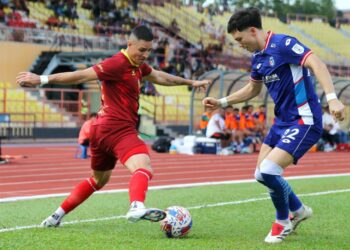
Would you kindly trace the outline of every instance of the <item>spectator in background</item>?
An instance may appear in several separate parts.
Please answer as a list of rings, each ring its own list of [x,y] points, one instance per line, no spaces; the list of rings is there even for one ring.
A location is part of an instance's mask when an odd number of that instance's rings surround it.
[[[175,18],[174,17],[170,25],[170,29],[173,33],[175,37],[176,37],[179,32],[180,32],[180,27],[179,29],[178,24]]]
[[[257,131],[255,120],[253,114],[254,107],[251,105],[247,105],[247,110],[245,115],[246,121],[246,126],[248,130],[250,130],[255,136],[256,129]]]
[[[231,132],[226,128],[225,123],[225,113],[224,109],[220,108],[213,111],[212,112],[212,116],[209,120],[207,127],[206,133],[206,137],[210,138],[219,139],[220,139],[221,147],[223,148],[228,147],[230,142],[231,136]]]
[[[92,113],[91,112],[90,117],[87,121],[85,121],[80,130],[79,135],[78,142],[80,146],[81,151],[81,155],[79,155],[76,157],[83,159],[87,159],[88,157],[87,152],[89,147],[90,141],[90,129],[93,122],[96,118],[97,113]]]
[[[257,125],[257,132],[264,138],[267,132],[266,119],[266,107],[263,103],[262,105],[260,105],[257,112],[255,112],[253,116],[254,116],[256,127]]]
[[[207,108],[205,108],[205,112],[202,114],[200,122],[200,128],[201,130],[203,135],[206,135],[206,131],[207,129],[208,123],[212,115],[210,110]]]
[[[322,121],[323,129],[322,138],[325,142],[324,149],[324,151],[329,152],[335,150],[337,142],[338,144],[339,142],[339,134],[338,132],[340,129],[339,123],[335,121],[329,111],[329,107],[324,105],[323,110]]]
[[[6,16],[2,6],[0,6],[0,23],[5,23],[5,16]]]
[[[232,139],[231,137],[232,145],[232,146],[236,152],[240,151],[241,147],[243,147],[243,143],[244,135],[242,131],[239,128],[240,117],[238,108],[233,108],[233,106],[229,105],[229,106],[225,108],[225,125],[228,130],[231,131]]]

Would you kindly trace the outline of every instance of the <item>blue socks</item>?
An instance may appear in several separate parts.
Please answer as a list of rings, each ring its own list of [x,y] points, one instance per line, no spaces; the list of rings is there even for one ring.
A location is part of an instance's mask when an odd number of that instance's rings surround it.
[[[302,203],[292,190],[288,182],[280,175],[283,173],[283,169],[277,164],[269,160],[264,159],[260,166],[260,171],[258,168],[255,173],[255,177],[257,181],[269,188],[270,196],[274,205],[276,209],[276,220],[289,220],[289,210],[293,212],[301,208],[302,207]]]
[[[273,175],[262,173],[263,178],[266,185],[270,190],[270,196],[276,209],[276,219],[279,220],[287,220],[289,217],[289,200],[288,196],[291,191],[291,187],[289,185],[281,176],[277,175]]]
[[[294,212],[298,210],[302,207],[302,203],[301,202],[294,192],[291,189],[291,191],[288,198],[289,198],[289,208],[291,212]]]

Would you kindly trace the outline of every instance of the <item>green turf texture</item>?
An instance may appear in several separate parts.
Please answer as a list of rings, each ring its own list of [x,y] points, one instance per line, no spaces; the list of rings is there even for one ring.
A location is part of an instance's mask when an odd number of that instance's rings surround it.
[[[160,231],[159,224],[143,221],[133,224],[128,223],[125,218],[84,223],[66,224],[59,228],[36,228],[0,233],[0,249],[133,249],[280,249],[350,249],[350,228],[348,219],[350,199],[350,192],[302,197],[302,201],[313,208],[314,216],[310,220],[303,222],[294,234],[287,237],[283,243],[275,245],[264,244],[264,239],[270,229],[275,214],[271,200],[265,200],[241,204],[210,207],[190,210],[193,220],[193,227],[191,231],[186,237],[179,239],[169,239]],[[175,189],[149,191],[146,205],[152,207],[165,208],[172,205],[180,205],[186,207],[257,198],[268,197],[266,189],[257,183],[247,183],[243,184],[232,184]],[[14,202],[0,203],[0,228],[10,228],[38,224],[58,207],[64,197]],[[94,195],[86,202],[64,218],[65,222],[71,221],[124,215],[128,208],[128,193],[123,193]],[[303,194],[342,189],[350,189],[350,176],[296,180],[289,181],[297,194]]]

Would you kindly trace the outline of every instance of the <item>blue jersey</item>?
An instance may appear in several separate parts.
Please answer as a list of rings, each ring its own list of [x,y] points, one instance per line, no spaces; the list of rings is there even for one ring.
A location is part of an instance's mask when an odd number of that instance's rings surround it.
[[[322,109],[312,83],[312,78],[308,69],[302,66],[306,59],[312,52],[311,50],[299,42],[296,38],[281,34],[275,34],[269,31],[267,41],[264,49],[253,54],[252,59],[251,81],[263,81],[267,88],[269,93],[275,104],[275,121],[277,125],[299,124],[312,125],[320,125],[322,122]]]

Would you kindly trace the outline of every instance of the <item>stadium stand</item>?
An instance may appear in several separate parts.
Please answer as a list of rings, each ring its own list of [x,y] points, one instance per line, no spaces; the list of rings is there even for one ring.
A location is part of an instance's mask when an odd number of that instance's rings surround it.
[[[226,35],[226,25],[231,13],[217,9],[213,12],[210,8],[201,9],[197,6],[173,4],[168,1],[140,1],[137,11],[126,3],[129,1],[119,1],[114,5],[107,1],[99,1],[102,5],[97,8],[96,1],[86,0],[62,2],[62,6],[48,4],[44,1],[25,1],[26,4],[15,11],[19,13],[14,15],[10,7],[4,7],[0,13],[0,22],[14,27],[8,20],[11,15],[35,23],[31,26],[20,25],[20,28],[5,28],[0,25],[0,39],[32,43],[38,43],[47,44],[56,50],[60,50],[67,46],[73,51],[80,49],[84,50],[109,49],[117,50],[121,46],[125,46],[126,42],[125,34],[138,23],[146,23],[152,27],[157,38],[154,48],[154,56],[148,61],[152,66],[174,74],[179,74],[188,78],[195,78],[206,72],[219,68],[226,70],[234,69],[238,72],[223,80],[224,84],[228,86],[249,67],[249,54],[240,49],[230,35]],[[286,33],[297,37],[314,51],[331,66],[330,70],[333,75],[338,76],[350,75],[350,71],[343,57],[350,57],[343,47],[349,38],[338,30],[329,27],[325,24],[315,23],[300,23],[294,21],[290,24],[286,24],[273,17],[263,17],[264,29],[270,29],[277,33]],[[155,123],[182,124],[188,123],[191,96],[191,92],[186,88],[167,88],[160,86],[154,87],[148,82],[140,101],[144,110],[143,114],[147,114]],[[43,118],[38,116],[37,120],[63,121],[67,111],[53,103],[48,108],[38,100],[39,104],[28,105],[25,110],[29,112],[39,112],[47,109],[49,113]],[[35,70],[39,73],[43,71],[57,51],[49,50],[38,59]],[[48,27],[47,21],[52,15],[61,23]],[[195,115],[201,114],[203,110],[198,101],[194,103]],[[220,97],[220,88],[213,88],[209,94]],[[259,103],[266,101],[265,92],[253,102]],[[345,32],[350,30],[349,26],[344,24],[340,28]],[[338,46],[332,45],[333,38],[342,42]],[[17,107],[16,112],[24,111],[22,104]],[[93,107],[98,106],[98,97],[94,99]],[[21,94],[14,92],[14,98],[22,98]],[[13,77],[0,80],[4,82],[12,81]],[[313,30],[325,30],[314,35]],[[234,91],[240,84],[240,83],[229,90]],[[345,88],[342,96],[348,96]],[[160,4],[150,6],[156,2]],[[99,91],[95,87],[92,91]],[[199,99],[204,96],[195,96]],[[82,65],[83,68],[89,65]],[[83,96],[87,95],[85,91]]]
[[[31,116],[26,125],[39,127],[45,125],[49,127],[54,127],[59,126],[64,122],[67,127],[76,125],[76,122],[71,122],[73,119],[69,115],[65,115],[57,110],[57,108],[46,100],[36,97],[30,92],[20,88],[12,88],[11,84],[7,82],[6,83],[0,82],[0,109],[2,113],[8,113],[11,117],[11,122],[13,126],[17,126],[16,122],[17,123],[26,122],[28,117]]]
[[[346,37],[342,34],[338,30],[331,27],[327,24],[322,22],[307,22],[293,21],[292,23],[317,40],[322,44],[330,48],[336,56],[340,58],[345,57],[346,60],[350,60],[349,42],[349,38]],[[318,31],[322,30],[322,32]]]

